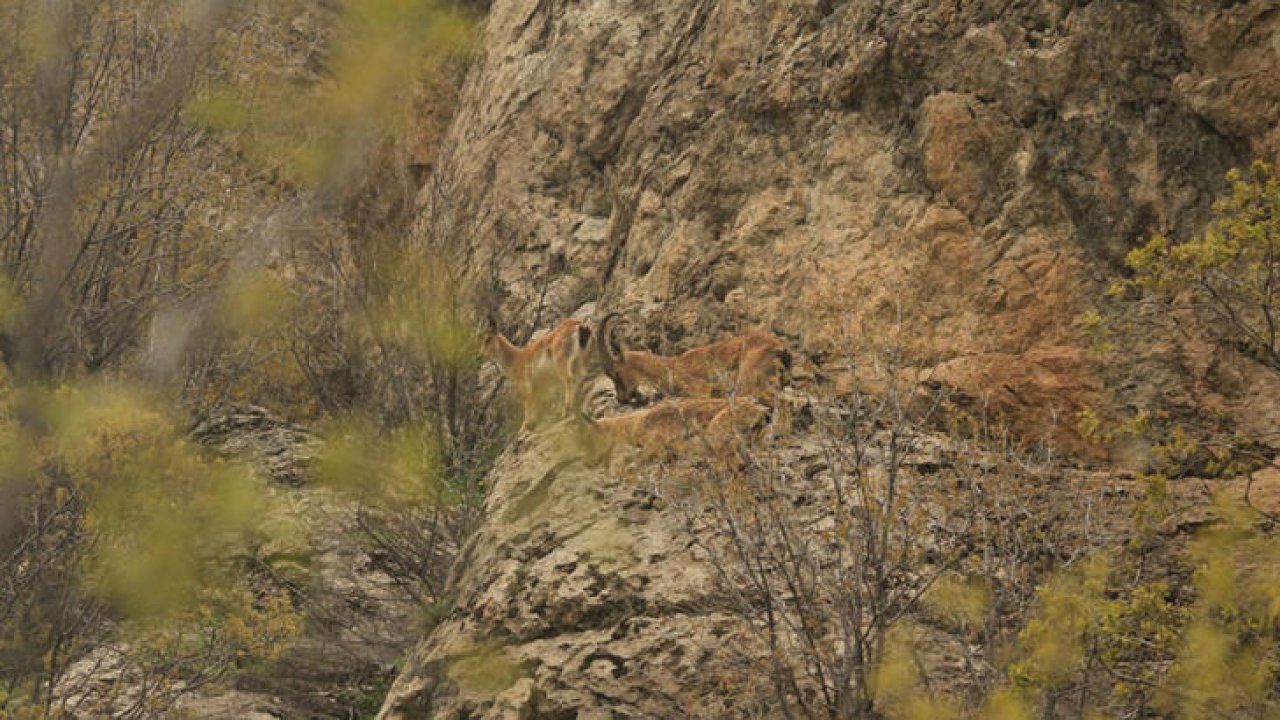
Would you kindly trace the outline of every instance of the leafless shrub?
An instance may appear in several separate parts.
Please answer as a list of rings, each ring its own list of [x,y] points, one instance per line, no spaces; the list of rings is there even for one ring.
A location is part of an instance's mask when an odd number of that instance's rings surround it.
[[[134,347],[156,303],[187,297],[218,269],[218,248],[195,240],[210,229],[205,216],[212,188],[198,179],[202,167],[211,160],[198,130],[182,119],[183,104],[209,55],[217,27],[226,19],[229,3],[207,3],[187,21],[166,10],[163,3],[125,3],[103,0],[47,4],[19,0],[5,5],[0,22],[14,41],[0,57],[0,184],[0,251],[8,280],[29,302],[6,352],[8,361],[36,374],[108,367]]]
[[[790,428],[758,442],[743,438],[741,473],[701,465],[691,491],[667,493],[683,509],[694,544],[715,570],[724,604],[754,630],[755,640],[743,649],[743,658],[771,687],[774,713],[788,717],[868,717],[904,702],[940,704],[913,706],[930,713],[949,701],[931,698],[945,690],[973,703],[1003,676],[993,655],[1012,635],[1045,571],[1073,562],[1104,541],[1100,520],[1088,517],[1102,495],[1059,478],[1044,459],[1015,448],[989,433],[967,440],[954,440],[927,430],[938,425],[946,397],[927,376],[910,369],[901,354],[888,351],[870,365],[876,392],[856,391],[839,398],[793,400]],[[963,673],[920,655],[942,653],[944,648],[961,658]],[[1086,515],[1060,523],[1065,507]],[[930,641],[915,643],[904,638],[924,632]]]

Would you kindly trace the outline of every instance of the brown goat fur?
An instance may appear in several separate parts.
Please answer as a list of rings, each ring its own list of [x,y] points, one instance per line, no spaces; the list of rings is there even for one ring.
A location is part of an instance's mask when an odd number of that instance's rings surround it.
[[[579,320],[570,317],[548,333],[522,347],[515,345],[499,332],[495,332],[487,346],[489,355],[496,361],[513,384],[522,403],[523,417],[521,430],[531,427],[546,419],[560,418],[576,411],[577,388],[589,369],[591,328]]]
[[[781,340],[770,333],[758,330],[689,350],[678,356],[661,356],[649,352],[616,348],[609,334],[609,325],[616,313],[604,318],[596,332],[595,353],[605,372],[615,384],[619,401],[630,404],[636,401],[643,386],[650,385],[664,395],[703,398],[723,397],[732,394],[752,396],[765,399],[772,397],[780,382],[780,372],[790,366],[790,356]]]
[[[748,398],[730,400],[718,398],[676,398],[664,400],[650,407],[627,414],[588,421],[591,429],[590,446],[594,457],[605,457],[620,447],[636,448],[646,457],[672,458],[678,456],[708,454],[727,469],[740,467],[735,441],[744,433],[755,427],[768,416],[768,411],[763,405]]]

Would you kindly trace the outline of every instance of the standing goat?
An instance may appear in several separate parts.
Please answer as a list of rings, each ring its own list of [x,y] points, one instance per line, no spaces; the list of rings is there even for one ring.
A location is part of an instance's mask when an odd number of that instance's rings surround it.
[[[723,397],[733,393],[765,398],[773,396],[779,382],[779,372],[790,366],[790,356],[781,340],[768,332],[754,331],[686,351],[680,355],[670,357],[616,347],[609,333],[609,324],[618,314],[610,313],[600,322],[595,338],[596,353],[605,373],[614,382],[619,401],[630,404],[638,400],[642,386],[648,385],[668,396],[675,395],[700,398]]]
[[[515,345],[499,332],[495,332],[487,346],[489,354],[496,361],[513,384],[522,401],[523,417],[521,430],[531,427],[543,419],[563,417],[575,411],[578,385],[588,371],[589,347],[592,333],[591,328],[579,320],[570,317],[548,333],[522,347]]]

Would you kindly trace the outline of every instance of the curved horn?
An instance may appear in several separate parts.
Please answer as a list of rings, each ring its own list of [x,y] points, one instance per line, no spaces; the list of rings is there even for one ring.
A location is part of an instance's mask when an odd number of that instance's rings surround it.
[[[615,365],[621,358],[619,353],[614,350],[609,329],[609,323],[619,315],[615,312],[611,312],[602,319],[595,333],[594,343],[596,348],[596,352],[603,366],[605,373],[611,377],[615,377]]]

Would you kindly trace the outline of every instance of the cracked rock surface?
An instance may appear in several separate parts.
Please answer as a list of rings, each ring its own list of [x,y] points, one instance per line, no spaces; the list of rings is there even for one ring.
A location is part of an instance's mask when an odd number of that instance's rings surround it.
[[[483,44],[434,172],[420,196],[421,231],[449,238],[472,275],[499,289],[499,315],[526,328],[546,328],[594,301],[597,314],[621,312],[629,344],[670,354],[759,325],[782,336],[811,377],[841,391],[862,354],[895,327],[927,353],[930,376],[1033,440],[1049,440],[1087,459],[1112,460],[1077,434],[1074,417],[1084,408],[1131,408],[1166,402],[1192,413],[1211,407],[1251,434],[1280,428],[1280,384],[1248,360],[1206,341],[1206,329],[1190,321],[1169,336],[1119,332],[1122,356],[1105,368],[1092,357],[1078,319],[1123,272],[1124,253],[1157,231],[1181,240],[1203,230],[1227,170],[1255,158],[1280,161],[1280,14],[1272,1],[1204,2],[869,0],[669,0],[631,3],[494,0],[484,25]],[[689,555],[678,524],[614,471],[558,461],[553,440],[528,435],[507,450],[489,477],[488,519],[457,568],[457,609],[418,646],[386,700],[381,717],[683,717],[739,632],[732,620],[701,609],[710,577]]]
[[[497,462],[486,507],[490,521],[474,536],[459,563],[456,610],[411,655],[384,703],[381,717],[686,717],[696,699],[715,693],[705,669],[727,659],[722,651],[740,629],[735,618],[708,609],[707,596],[714,589],[709,569],[686,552],[689,541],[677,514],[656,504],[653,493],[628,475],[566,459],[560,435],[564,425],[520,437]]]
[[[1193,323],[1163,338],[1144,331],[1115,339],[1126,351],[1104,370],[1090,354],[1078,320],[1123,273],[1124,253],[1156,231],[1183,240],[1204,229],[1212,201],[1226,190],[1224,173],[1253,159],[1280,160],[1280,14],[1269,0],[1239,2],[1031,0],[1016,2],[770,0],[674,0],[660,4],[498,0],[484,21],[483,54],[471,71],[435,174],[421,194],[421,229],[451,239],[473,275],[500,289],[500,315],[526,328],[550,327],[588,301],[627,317],[629,342],[669,354],[755,326],[768,326],[827,374],[898,325],[928,353],[935,377],[1007,418],[1024,435],[1095,455],[1067,420],[1083,408],[1141,407],[1162,396],[1188,409],[1211,406],[1263,431],[1280,425],[1280,387],[1232,352],[1207,349]]]

